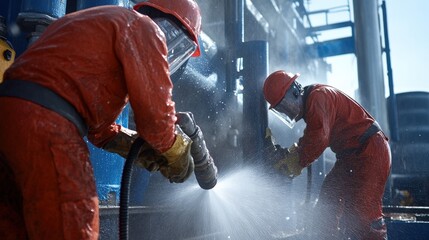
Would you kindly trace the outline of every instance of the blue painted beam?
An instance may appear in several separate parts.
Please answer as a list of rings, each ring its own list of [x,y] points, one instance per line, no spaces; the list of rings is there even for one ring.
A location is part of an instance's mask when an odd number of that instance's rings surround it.
[[[355,53],[355,40],[353,36],[349,37],[332,40],[322,42],[318,42],[307,46],[309,52],[316,52],[317,54],[316,58],[322,58],[341,55],[346,54]]]
[[[353,30],[354,25],[353,22],[349,21],[345,21],[347,22],[340,22],[332,24],[328,24],[319,26],[313,27],[307,29],[307,35],[309,36],[314,35],[318,32],[329,30],[331,30],[340,28],[351,27]]]

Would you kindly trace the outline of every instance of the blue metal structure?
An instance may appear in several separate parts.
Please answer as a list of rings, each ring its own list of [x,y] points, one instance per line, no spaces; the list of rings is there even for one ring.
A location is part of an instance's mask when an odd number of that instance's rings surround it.
[[[88,141],[87,142],[90,152],[90,157],[93,165],[99,199],[102,205],[117,205],[119,202],[121,179],[122,172],[124,164],[124,159],[118,155],[107,152],[94,146]],[[141,195],[144,191],[144,187],[148,184],[149,173],[146,171],[141,171],[140,169],[136,169],[134,176],[138,181],[133,181],[140,184],[133,186],[140,191],[134,191],[137,195],[131,194],[130,198],[133,204],[137,204],[142,201],[143,196]],[[130,106],[128,104],[126,107],[116,121],[116,122],[124,127],[128,127]]]
[[[5,21],[8,26],[8,39],[12,44],[16,52],[18,57],[26,48],[28,44],[27,35],[22,31],[14,33],[11,32],[11,28],[17,25],[17,17],[21,9],[21,0],[7,0],[2,2],[0,5],[0,13],[5,19]]]
[[[401,220],[393,220],[387,221],[388,233],[388,239],[398,240],[402,239],[413,240],[426,240],[429,235],[429,224],[427,221]]]
[[[243,44],[241,49],[243,60],[243,124],[243,139],[255,139],[255,141],[243,141],[243,149],[244,153],[243,157],[250,162],[264,159],[263,153],[265,148],[268,147],[268,143],[264,142],[266,132],[266,128],[268,125],[268,115],[266,103],[262,93],[263,81],[268,74],[268,43],[265,41],[249,41],[244,43]]]

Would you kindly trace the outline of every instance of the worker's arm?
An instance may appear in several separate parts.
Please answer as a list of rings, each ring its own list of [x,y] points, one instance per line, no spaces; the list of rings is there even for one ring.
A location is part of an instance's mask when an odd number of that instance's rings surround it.
[[[116,43],[117,53],[118,57],[122,63],[130,104],[134,112],[134,119],[138,134],[155,149],[161,153],[167,151],[173,144],[175,140],[175,124],[176,120],[175,111],[175,104],[172,99],[172,90],[173,86],[169,76],[169,66],[167,60],[167,48],[164,42],[164,36],[158,30],[154,23],[142,22],[136,19],[129,23],[129,27],[123,30],[124,37]]]
[[[125,36],[118,41],[115,46],[118,57],[122,63],[124,73],[129,97],[129,101],[134,112],[134,118],[139,136],[145,140],[153,149],[167,160],[167,166],[160,166],[161,173],[173,182],[182,182],[193,172],[193,162],[189,152],[190,146],[190,140],[175,124],[177,119],[175,113],[175,104],[172,99],[172,90],[173,86],[169,74],[169,66],[167,60],[167,49],[164,36],[155,23],[144,18],[138,18],[128,23],[128,28],[122,30],[121,34]]]
[[[331,94],[323,89],[314,91],[309,94],[305,110],[305,115],[306,127],[303,136],[299,139],[297,151],[298,153],[300,165],[305,168],[318,158],[329,145],[331,132],[334,124],[337,110],[335,108],[334,100]]]
[[[124,158],[126,158],[133,142],[138,136],[137,132],[129,129],[128,128],[120,127],[120,129],[117,135],[103,146],[103,149],[110,152],[118,154]]]
[[[119,130],[115,137],[106,143],[102,148],[108,152],[115,153],[119,155],[124,158],[127,158],[131,147],[134,141],[138,138],[138,133],[135,131],[121,126],[117,126]],[[146,169],[151,172],[158,171],[161,165],[166,163],[166,159],[162,156],[156,151],[146,142],[141,147],[139,155],[135,162],[138,166]]]

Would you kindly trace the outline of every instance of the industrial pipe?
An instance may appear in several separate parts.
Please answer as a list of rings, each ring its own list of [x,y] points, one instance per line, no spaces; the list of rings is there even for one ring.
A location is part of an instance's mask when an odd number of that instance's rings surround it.
[[[178,118],[177,123],[181,128],[185,134],[189,136],[193,142],[191,148],[191,154],[193,158],[195,167],[194,171],[197,181],[201,188],[208,190],[214,187],[217,183],[217,169],[206,145],[203,134],[199,126],[196,124],[192,113],[188,112],[181,112],[176,114],[177,118]]]
[[[21,11],[17,17],[17,23],[22,31],[29,32],[28,45],[30,45],[37,40],[44,31],[52,22],[61,17],[65,15],[66,9],[66,1],[58,0],[49,1],[29,0],[23,0],[21,4]]]

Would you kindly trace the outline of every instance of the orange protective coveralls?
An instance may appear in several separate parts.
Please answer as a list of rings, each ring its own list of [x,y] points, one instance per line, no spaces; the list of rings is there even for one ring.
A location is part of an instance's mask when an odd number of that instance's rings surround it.
[[[137,131],[153,148],[161,152],[168,150],[174,142],[175,106],[172,100],[172,83],[170,79],[165,37],[154,22],[149,18],[134,11],[116,6],[103,6],[71,13],[53,22],[45,31],[42,36],[27,49],[5,73],[5,81],[23,80],[35,82],[52,90],[72,104],[83,118],[89,128],[88,139],[99,148],[115,137],[120,129],[114,122],[129,100],[134,113]],[[86,144],[73,124],[55,112],[44,108],[32,102],[12,97],[0,97],[0,239],[23,239],[27,236],[31,239],[97,239],[99,228],[99,207],[93,173]]]
[[[355,101],[340,91],[330,86],[317,84],[305,91],[305,113],[304,118],[306,125],[303,136],[299,139],[298,150],[301,166],[307,166],[317,159],[328,146],[336,155],[337,161],[323,182],[318,202],[316,206],[318,216],[314,220],[314,229],[321,232],[317,235],[322,239],[334,239],[339,234],[338,229],[351,239],[384,239],[386,232],[385,226],[370,226],[382,218],[382,199],[391,164],[390,149],[385,135],[380,131],[373,135],[361,145],[359,139],[374,121],[374,118]]]

